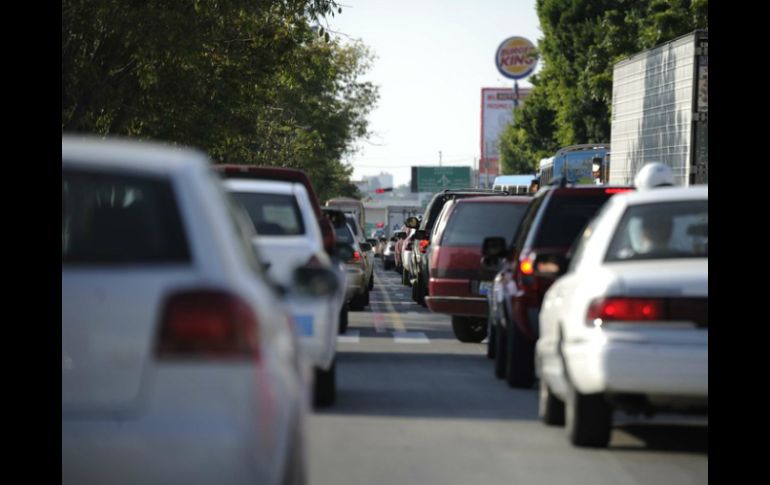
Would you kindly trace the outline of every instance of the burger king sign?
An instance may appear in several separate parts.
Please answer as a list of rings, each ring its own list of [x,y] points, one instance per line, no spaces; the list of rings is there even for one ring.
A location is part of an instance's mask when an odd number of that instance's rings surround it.
[[[497,50],[495,60],[496,65],[500,73],[505,77],[516,80],[525,78],[533,72],[537,64],[538,59],[535,53],[535,46],[528,39],[521,37],[510,37],[501,43]]]

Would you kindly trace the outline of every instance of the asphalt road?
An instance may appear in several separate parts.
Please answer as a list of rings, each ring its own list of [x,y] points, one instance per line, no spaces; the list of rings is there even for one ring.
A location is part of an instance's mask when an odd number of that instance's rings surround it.
[[[377,259],[374,289],[366,312],[350,312],[348,332],[338,338],[337,376],[338,394],[336,405],[313,413],[309,419],[309,485],[371,484],[375,485],[414,484],[545,484],[549,485],[708,484],[708,426],[707,417],[657,416],[653,418],[629,417],[616,412],[614,429],[608,450],[576,449],[567,442],[563,428],[547,427],[537,419],[537,391],[512,389],[494,377],[492,361],[487,359],[485,344],[462,344],[454,338],[448,316],[434,313],[410,301],[410,288],[401,285],[399,275],[392,270],[385,271]]]

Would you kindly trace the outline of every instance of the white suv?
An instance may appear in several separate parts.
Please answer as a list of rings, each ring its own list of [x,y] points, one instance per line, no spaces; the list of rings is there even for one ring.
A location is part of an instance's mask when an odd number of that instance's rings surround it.
[[[290,286],[294,269],[304,266],[321,267],[336,271],[339,289],[330,297],[309,297],[305,295],[288,295],[288,304],[298,328],[302,351],[313,367],[315,375],[314,398],[315,405],[331,405],[336,398],[336,338],[339,326],[338,319],[345,303],[345,274],[339,264],[335,264],[324,249],[321,232],[305,187],[300,183],[284,181],[230,178],[224,181],[225,187],[247,212],[257,231],[254,241],[260,255],[268,266],[268,275],[285,288]]]
[[[265,279],[251,244],[253,230],[243,212],[232,202],[211,170],[205,154],[156,144],[62,136],[62,483],[304,483],[304,420],[308,399],[299,365],[295,330],[280,298]]]

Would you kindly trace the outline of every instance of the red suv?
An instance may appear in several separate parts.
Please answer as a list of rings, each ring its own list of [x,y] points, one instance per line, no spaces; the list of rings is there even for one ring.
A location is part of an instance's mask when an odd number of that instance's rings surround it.
[[[542,188],[534,197],[524,217],[512,245],[508,245],[499,240],[495,243],[491,239],[484,241],[484,248],[508,248],[500,254],[496,251],[484,251],[487,258],[504,257],[503,268],[495,278],[490,296],[490,355],[495,357],[495,373],[497,377],[505,378],[511,387],[531,387],[534,382],[534,348],[539,332],[539,314],[545,292],[565,270],[566,255],[583,228],[613,194],[633,190],[628,187],[552,185]]]
[[[448,201],[437,221],[437,229],[430,243],[433,249],[430,254],[429,275],[429,295],[424,298],[432,312],[451,314],[454,334],[462,342],[481,342],[487,335],[487,294],[495,274],[481,267],[482,243],[488,237],[497,236],[503,238],[509,246],[532,198],[528,197],[494,196],[486,196],[452,200]]]

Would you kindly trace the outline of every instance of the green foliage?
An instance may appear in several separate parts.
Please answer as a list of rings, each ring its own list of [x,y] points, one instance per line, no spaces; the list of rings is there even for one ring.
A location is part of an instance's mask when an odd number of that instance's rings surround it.
[[[347,184],[352,169],[339,161],[353,148],[356,138],[368,136],[366,117],[378,99],[377,87],[358,79],[369,68],[372,56],[361,43],[341,45],[321,29],[315,33],[310,24],[342,10],[334,0],[236,0],[212,2],[200,0],[180,4],[162,0],[139,2],[120,0],[62,0],[62,130],[158,139],[197,147],[208,152],[216,162],[273,165],[300,168],[308,172],[322,200],[349,191]]]
[[[525,166],[536,166],[540,158],[551,155],[560,147],[583,143],[607,143],[610,138],[610,118],[612,87],[612,68],[617,61],[643,50],[668,41],[697,29],[708,27],[708,0],[537,0],[536,7],[544,37],[540,39],[538,47],[544,67],[533,81],[534,88],[521,109],[516,114],[514,124],[501,135],[501,154],[504,173],[522,173]]]

